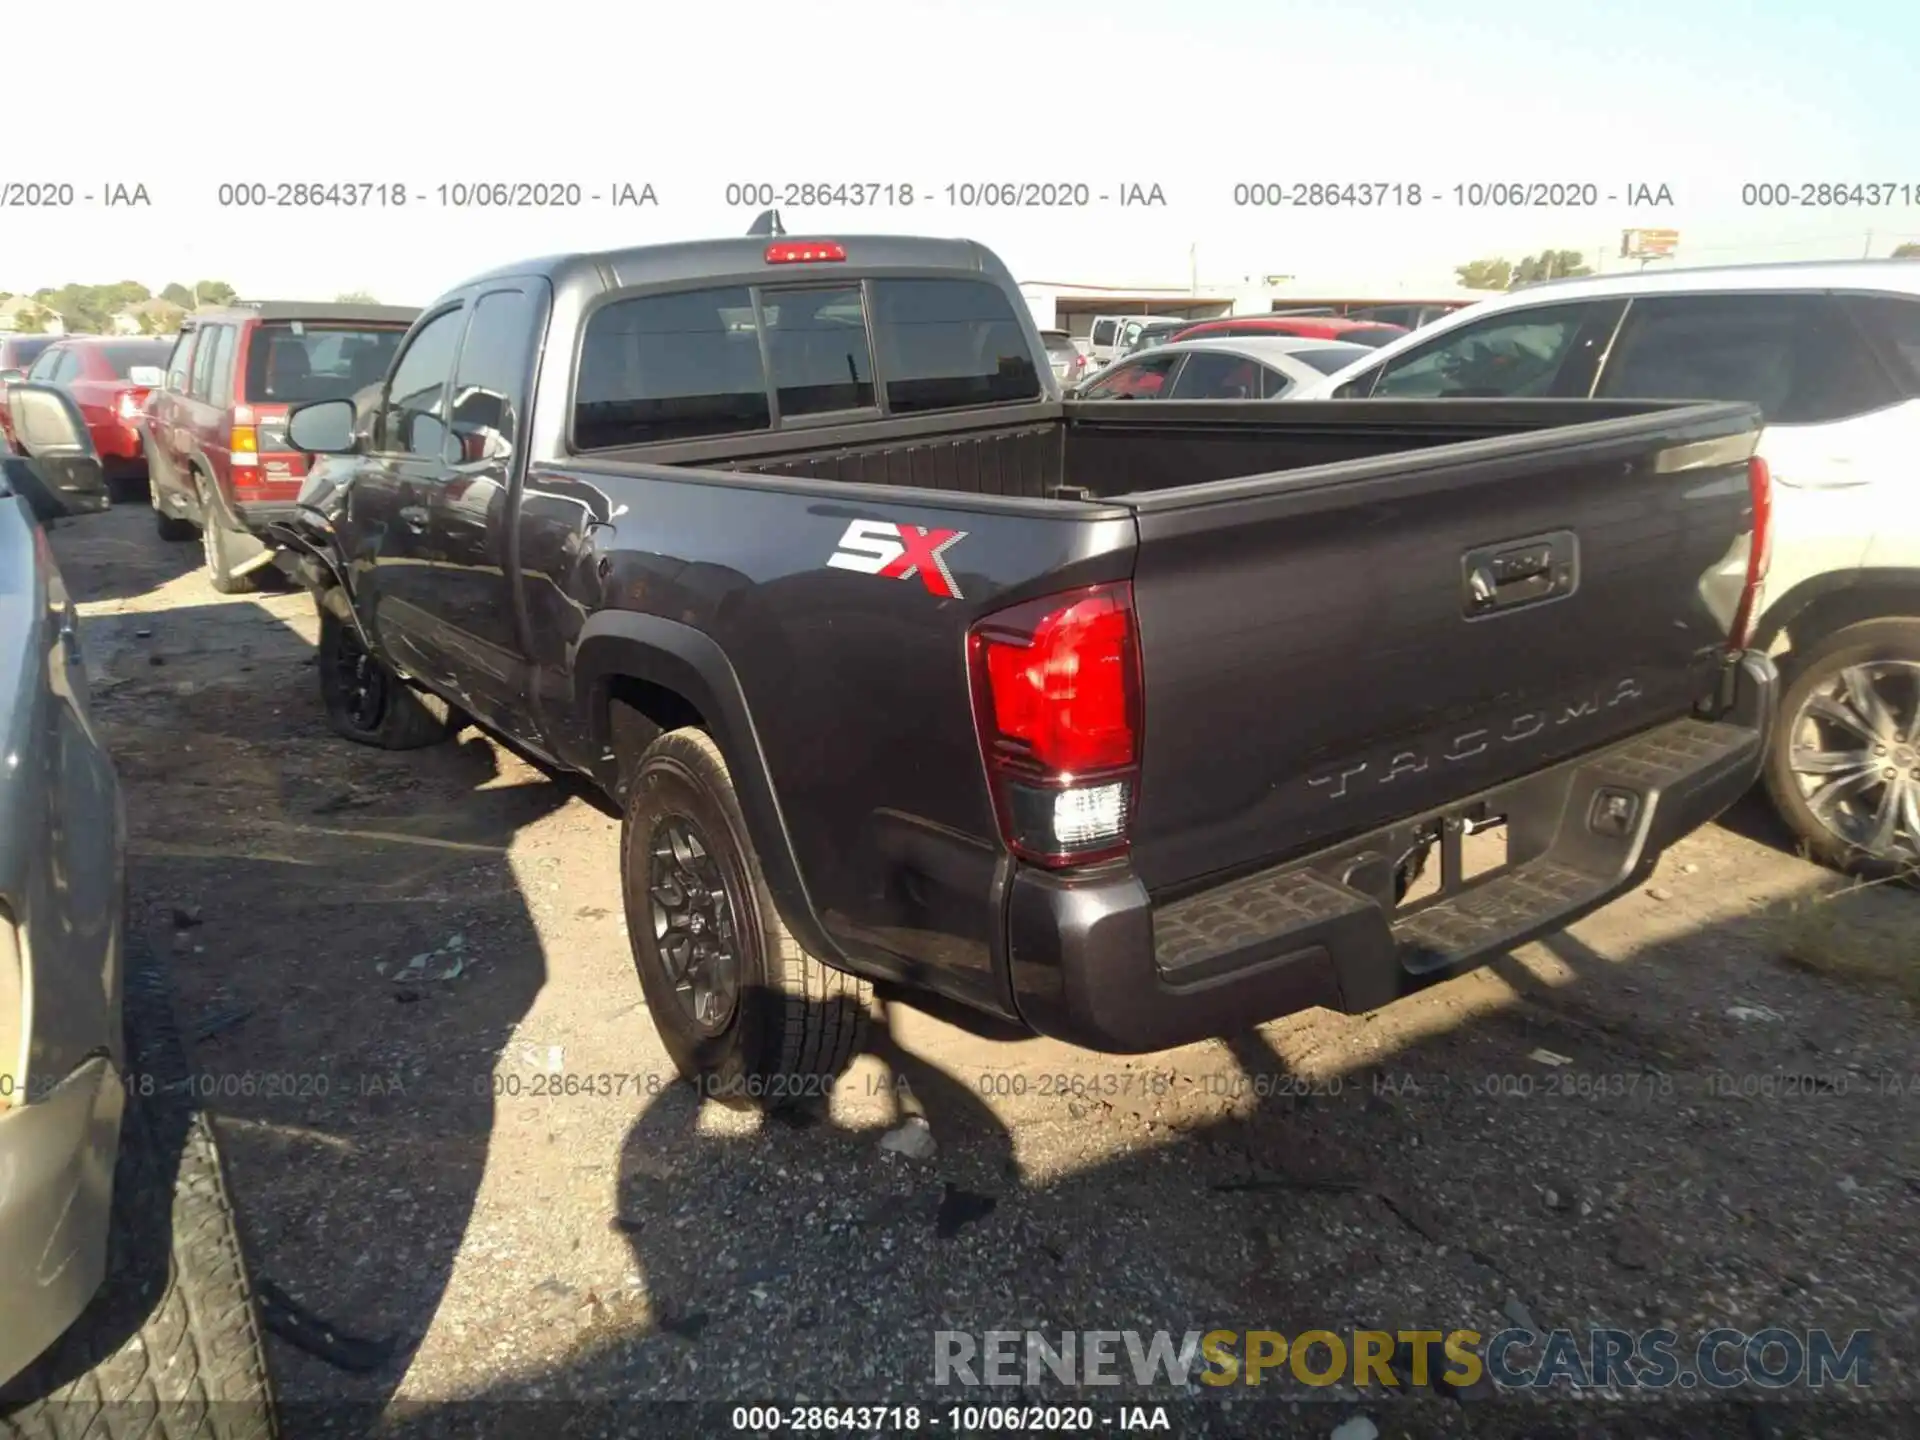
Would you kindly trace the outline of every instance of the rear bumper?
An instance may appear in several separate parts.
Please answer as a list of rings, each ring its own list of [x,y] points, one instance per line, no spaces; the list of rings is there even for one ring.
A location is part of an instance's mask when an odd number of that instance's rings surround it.
[[[238,522],[250,532],[264,539],[267,526],[291,520],[298,511],[298,505],[291,501],[279,500],[245,501],[235,500],[231,507]]]
[[[44,1095],[0,1113],[0,1174],[12,1182],[0,1187],[0,1313],[8,1318],[0,1328],[0,1384],[8,1380],[38,1357],[84,1310],[104,1279],[115,1164],[124,1100],[122,1080],[110,1060],[102,1056],[87,1062]]]
[[[1008,965],[1016,1007],[1035,1031],[1115,1054],[1147,1052],[1241,1031],[1263,1021],[1315,1005],[1358,1014],[1484,963],[1500,953],[1571,923],[1645,879],[1667,846],[1719,815],[1753,784],[1762,764],[1779,679],[1770,659],[1751,651],[1734,665],[1718,719],[1681,719],[1446,808],[1354,839],[1320,853],[1158,907],[1124,866],[1071,878],[1020,867],[1009,888]],[[1447,885],[1464,821],[1504,816],[1510,841],[1508,866],[1462,885]],[[1393,863],[1424,835],[1439,833],[1442,893],[1396,912],[1392,907]]]

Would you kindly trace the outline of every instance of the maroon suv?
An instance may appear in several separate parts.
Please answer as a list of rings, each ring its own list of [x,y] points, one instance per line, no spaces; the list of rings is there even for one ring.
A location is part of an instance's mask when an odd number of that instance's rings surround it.
[[[181,541],[200,533],[212,585],[223,594],[252,589],[254,574],[272,562],[272,551],[256,531],[292,510],[306,472],[306,458],[289,448],[285,431],[288,407],[316,400],[347,398],[382,381],[403,335],[419,312],[413,308],[340,303],[249,302],[187,318],[169,361],[164,382],[147,401],[146,441],[152,498],[161,537]]]

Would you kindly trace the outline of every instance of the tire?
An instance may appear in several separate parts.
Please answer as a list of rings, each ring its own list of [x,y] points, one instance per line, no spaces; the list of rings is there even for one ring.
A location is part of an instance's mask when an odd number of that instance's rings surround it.
[[[238,1227],[212,1127],[191,1097],[191,1068],[174,1018],[171,982],[144,945],[131,942],[126,987],[127,1074],[133,1078],[120,1134],[106,1279],[92,1304],[37,1362],[0,1392],[0,1436],[8,1440],[50,1440],[54,1436],[133,1433],[193,1436],[208,1440],[271,1440],[279,1434],[272,1381]]]
[[[632,772],[622,830],[622,886],[633,960],[656,1028],[679,1072],[708,1096],[738,1108],[782,1109],[828,1098],[834,1080],[861,1050],[872,1001],[869,985],[806,954],[781,920],[753,849],[724,758],[708,734],[687,727],[660,736],[642,753]],[[656,924],[670,907],[655,903],[691,893],[684,877],[695,871],[720,883],[701,887],[711,901],[705,933],[730,944],[735,963],[731,1005],[724,1000],[725,984],[695,985],[696,977],[715,979],[714,960],[683,967],[672,952],[689,944],[685,927],[667,932],[680,945],[663,945]],[[655,852],[675,849],[676,840],[698,846],[690,866]],[[689,1000],[704,993],[709,1002],[703,1018]]]
[[[420,749],[450,740],[463,726],[466,718],[441,698],[415,688],[365,649],[353,624],[340,613],[346,602],[335,590],[321,600],[318,653],[319,684],[328,720],[337,734],[357,743],[390,750]]]
[[[198,527],[202,544],[206,571],[212,588],[218,593],[228,595],[251,593],[256,587],[253,574],[235,575],[232,540],[220,519],[218,507],[209,493],[210,485],[204,478],[196,477],[196,487],[199,493],[201,517]]]
[[[162,503],[156,490],[153,500],[156,533],[161,540],[171,543],[190,541],[195,537],[197,527],[191,521],[168,514],[162,507]]]
[[[1783,691],[1765,765],[1764,781],[1775,808],[1813,860],[1836,870],[1872,878],[1920,874],[1920,721],[1920,618],[1889,618],[1859,623],[1833,633],[1793,660],[1792,678]],[[1858,752],[1859,759],[1823,786],[1817,778],[1802,784],[1812,753],[1838,758]],[[1821,817],[1835,808],[1820,802],[1828,789],[1840,792],[1841,820],[1832,827]],[[1848,699],[1849,677],[1857,691],[1864,676],[1881,703]],[[1894,829],[1875,831],[1875,821],[1886,814],[1882,801],[1891,809]],[[1840,790],[1844,782],[1861,779],[1853,795]]]

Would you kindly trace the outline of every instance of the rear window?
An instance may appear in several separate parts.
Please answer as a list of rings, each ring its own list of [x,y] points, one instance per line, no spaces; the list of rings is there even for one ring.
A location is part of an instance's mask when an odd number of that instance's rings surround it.
[[[602,306],[587,322],[576,382],[573,446],[583,451],[767,430],[775,420],[876,407],[876,370],[885,377],[885,406],[893,413],[915,413],[1039,397],[1042,384],[1022,325],[997,287],[966,279],[871,281],[867,309],[859,285],[761,289],[759,315],[765,341],[756,326],[754,290],[741,286],[632,297]]]
[[[1403,327],[1383,325],[1376,327],[1359,328],[1342,332],[1341,341],[1369,348],[1378,348],[1400,338],[1410,332]]]
[[[1039,398],[1043,388],[1025,331],[1002,291],[993,285],[966,279],[899,279],[873,282],[875,348],[886,382],[886,406],[894,413],[914,413]]]
[[[1073,355],[1078,352],[1070,336],[1063,334],[1042,334],[1045,347],[1051,354]]]
[[[384,380],[406,328],[359,326],[276,321],[257,324],[248,347],[244,397],[248,403],[294,404],[321,400],[350,398],[355,392]]]
[[[173,344],[170,340],[109,342],[98,347],[98,351],[118,378],[139,384],[154,385],[161,383]]]
[[[1325,345],[1293,351],[1293,356],[1321,373],[1330,375],[1356,362],[1370,353],[1370,347],[1355,344],[1334,343]]]

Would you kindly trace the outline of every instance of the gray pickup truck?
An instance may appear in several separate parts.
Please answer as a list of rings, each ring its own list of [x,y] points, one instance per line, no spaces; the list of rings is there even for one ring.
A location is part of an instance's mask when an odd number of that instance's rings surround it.
[[[866,980],[915,987],[1086,1046],[1137,1053],[1224,1033],[1309,1005],[1365,1012],[1568,922],[1644,878],[1665,846],[1718,813],[1754,780],[1775,673],[1743,644],[1745,608],[1765,566],[1766,474],[1750,461],[1761,418],[1751,405],[1614,402],[1123,403],[1062,401],[1018,289],[993,254],[960,239],[783,237],[676,244],[511,265],[456,287],[424,312],[377,391],[292,412],[292,443],[319,456],[287,534],[322,610],[322,697],[341,734],[387,747],[432,743],[472,719],[553,765],[592,777],[625,807],[624,874],[633,955],[656,1023],[680,1067],[718,1092],[773,1096],[814,1086],[856,1042]],[[1506,862],[1470,879],[1460,865],[1462,835],[1505,823]],[[1439,888],[1413,899],[1408,884],[1430,853],[1439,855]]]

